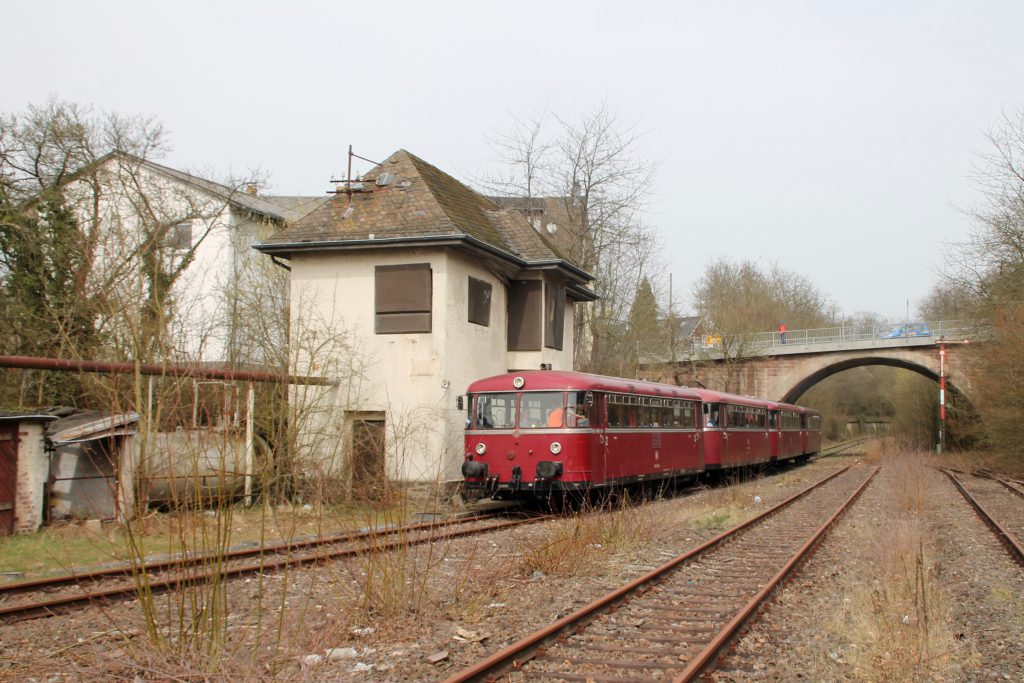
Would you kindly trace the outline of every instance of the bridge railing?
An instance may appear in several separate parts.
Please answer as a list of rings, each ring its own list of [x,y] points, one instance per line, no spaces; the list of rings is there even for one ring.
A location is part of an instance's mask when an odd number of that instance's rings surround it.
[[[745,356],[762,355],[790,350],[795,346],[819,346],[823,345],[840,346],[865,342],[908,339],[959,341],[976,339],[986,333],[988,327],[975,321],[963,320],[915,322],[896,321],[865,325],[844,325],[822,328],[790,330],[784,333],[777,331],[748,334],[724,342],[720,337],[709,335],[684,341],[676,345],[675,354],[662,343],[641,344],[639,350],[642,356],[664,359],[679,359],[716,356],[725,353],[724,345],[728,345],[730,353]]]

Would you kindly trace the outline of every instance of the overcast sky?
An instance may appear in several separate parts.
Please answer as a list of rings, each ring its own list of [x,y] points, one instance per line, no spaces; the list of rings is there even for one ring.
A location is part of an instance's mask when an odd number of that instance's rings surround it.
[[[571,119],[605,101],[622,122],[639,124],[645,156],[661,161],[648,220],[661,234],[678,296],[688,308],[693,283],[715,258],[754,259],[805,274],[847,314],[867,310],[900,319],[925,296],[941,271],[943,243],[965,238],[970,224],[958,209],[976,201],[968,176],[974,152],[985,149],[984,133],[1003,112],[1024,104],[1024,2],[822,2],[484,2],[259,2],[64,2],[3,0],[4,62],[0,109],[9,113],[54,96],[100,109],[155,116],[166,124],[174,149],[165,162],[181,169],[241,174],[257,168],[269,172],[276,194],[321,194],[343,175],[347,145],[375,160],[403,147],[464,181],[486,170],[495,158],[486,137],[544,109]]]

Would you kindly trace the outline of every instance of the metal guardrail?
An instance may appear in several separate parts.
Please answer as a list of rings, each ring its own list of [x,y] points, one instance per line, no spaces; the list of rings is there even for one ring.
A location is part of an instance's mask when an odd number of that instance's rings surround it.
[[[648,359],[670,360],[707,359],[720,358],[726,355],[738,357],[796,353],[812,347],[816,350],[854,348],[935,344],[941,341],[960,342],[986,337],[989,333],[989,326],[973,321],[953,320],[921,322],[890,322],[867,325],[842,325],[834,327],[754,333],[725,339],[716,335],[708,335],[699,338],[682,340],[677,344],[674,354],[669,345],[657,342],[640,345],[638,349],[641,356]]]

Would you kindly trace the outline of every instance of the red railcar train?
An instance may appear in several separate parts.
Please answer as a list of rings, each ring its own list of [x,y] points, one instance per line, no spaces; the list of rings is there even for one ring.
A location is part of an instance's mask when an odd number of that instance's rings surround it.
[[[537,497],[560,492],[589,490],[697,476],[705,471],[754,465],[775,460],[805,459],[820,448],[820,416],[807,408],[736,395],[640,381],[561,371],[525,371],[482,379],[469,386],[463,474],[467,496],[500,498]]]

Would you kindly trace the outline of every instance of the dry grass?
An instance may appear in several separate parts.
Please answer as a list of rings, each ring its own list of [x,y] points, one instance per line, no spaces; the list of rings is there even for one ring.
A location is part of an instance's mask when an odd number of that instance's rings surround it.
[[[22,573],[29,578],[70,571],[74,567],[129,560],[134,556],[125,527],[111,522],[101,524],[73,522],[42,528],[37,532],[0,538],[0,572]],[[240,505],[230,508],[230,539],[233,544],[259,542],[274,543],[371,526],[395,519],[397,513],[368,507],[344,505],[310,507],[302,505],[246,508]],[[187,542],[187,536],[196,526],[197,517],[190,513],[152,512],[131,523],[131,533],[149,557],[195,549],[194,544]],[[219,526],[222,522],[212,515],[223,515],[225,510],[216,510],[198,520],[209,526]],[[408,517],[403,506],[398,514],[404,522]]]
[[[850,572],[842,609],[824,625],[832,640],[847,644],[840,652],[823,652],[820,659],[822,678],[831,678],[854,671],[856,680],[871,681],[924,681],[945,679],[953,662],[957,648],[950,622],[948,600],[938,579],[937,553],[929,539],[926,518],[928,510],[939,502],[930,487],[930,476],[924,454],[896,453],[891,447],[882,453],[887,467],[896,470],[885,477],[886,496],[892,503],[895,512],[885,525],[865,527],[855,568]]]
[[[588,506],[551,525],[546,538],[533,542],[522,551],[519,571],[529,577],[537,572],[547,576],[580,576],[601,568],[610,556],[634,550],[644,545],[652,536],[654,528],[649,506],[632,504],[627,497],[621,501],[615,510],[608,511]]]

